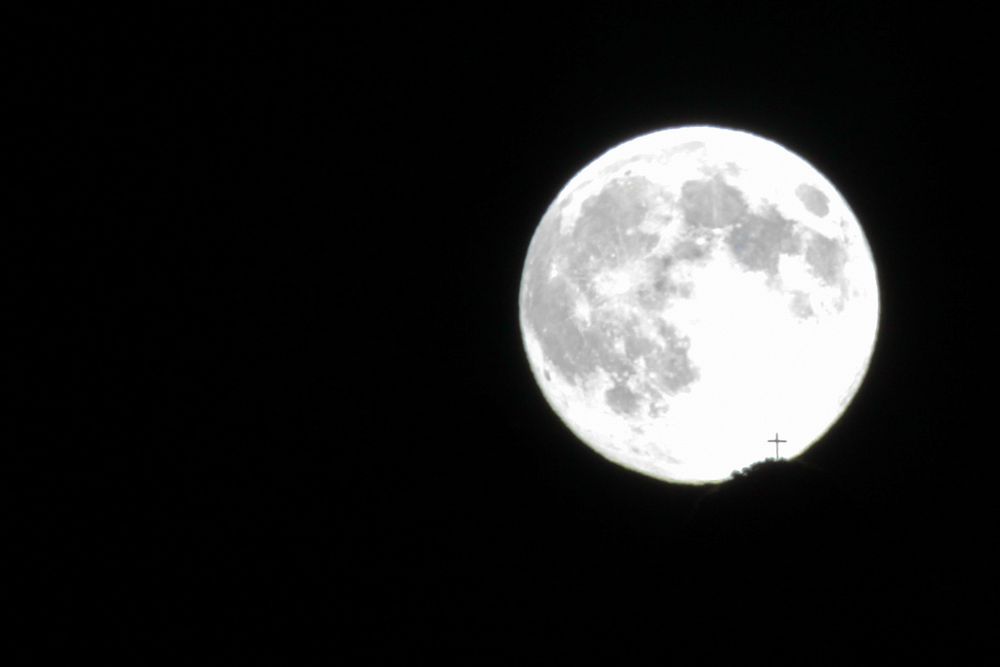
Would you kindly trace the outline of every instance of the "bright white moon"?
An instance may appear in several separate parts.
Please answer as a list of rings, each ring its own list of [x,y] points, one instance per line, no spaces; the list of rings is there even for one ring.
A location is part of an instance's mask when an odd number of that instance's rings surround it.
[[[874,260],[858,221],[835,187],[810,164],[776,143],[748,133],[713,127],[679,127],[641,136],[612,148],[573,177],[551,204],[534,233],[525,262],[520,289],[520,325],[529,363],[548,403],[578,437],[609,460],[651,476],[674,482],[701,483],[725,480],[735,471],[776,454],[768,439],[781,435],[780,458],[796,457],[822,436],[844,411],[865,376],[877,334],[879,299]]]

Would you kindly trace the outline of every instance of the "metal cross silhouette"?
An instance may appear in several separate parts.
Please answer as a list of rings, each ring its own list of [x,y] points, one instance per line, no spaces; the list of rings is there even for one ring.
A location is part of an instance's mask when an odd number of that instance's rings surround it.
[[[776,455],[775,456],[775,460],[777,460],[779,456],[778,451],[779,443],[784,443],[788,441],[786,440],[779,439],[777,431],[774,439],[767,441],[775,444]]]

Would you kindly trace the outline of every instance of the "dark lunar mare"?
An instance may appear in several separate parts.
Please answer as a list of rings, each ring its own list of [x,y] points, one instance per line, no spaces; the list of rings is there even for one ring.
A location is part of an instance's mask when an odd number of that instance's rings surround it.
[[[796,188],[795,193],[808,211],[820,217],[824,217],[829,211],[829,201],[826,195],[813,186],[803,183]]]
[[[776,207],[771,204],[758,213],[749,209],[741,192],[736,188],[726,183],[722,175],[718,174],[710,178],[685,182],[682,187],[681,205],[687,224],[695,235],[703,230],[727,229],[725,241],[737,263],[748,270],[764,272],[772,284],[778,280],[780,256],[805,253],[805,260],[813,274],[828,286],[843,285],[844,269],[847,259],[847,253],[841,242],[807,230],[802,225],[779,214]],[[800,184],[795,192],[808,208],[819,216],[828,213],[828,200],[824,194],[812,186]],[[801,299],[793,296],[792,310],[798,317],[812,311],[804,306]]]
[[[590,280],[593,276],[649,256],[660,236],[638,229],[651,213],[649,204],[659,197],[669,201],[672,195],[642,176],[628,176],[611,180],[600,192],[584,201],[570,238],[560,238],[559,219],[562,204],[552,204],[533,240],[524,297],[525,319],[540,343],[546,359],[572,385],[600,368],[609,374],[615,386],[605,394],[609,406],[618,413],[635,414],[640,398],[628,385],[637,383],[635,367],[642,358],[654,384],[646,383],[642,393],[655,397],[680,390],[698,377],[687,356],[687,341],[672,328],[664,326],[658,332],[663,341],[638,335],[637,319],[601,308],[601,299]],[[636,301],[644,307],[661,309],[672,296],[686,294],[685,287],[673,284],[668,278],[669,257],[651,284],[638,287]],[[576,303],[582,299],[592,306],[589,324],[575,316]],[[694,243],[683,247],[687,256],[700,257],[703,252]],[[624,351],[615,348],[615,341],[624,341]],[[553,266],[559,270],[555,277],[549,278]]]

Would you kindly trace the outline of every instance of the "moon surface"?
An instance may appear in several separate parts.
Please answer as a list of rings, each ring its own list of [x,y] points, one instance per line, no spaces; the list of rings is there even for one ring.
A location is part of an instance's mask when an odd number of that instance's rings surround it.
[[[858,221],[835,187],[809,163],[773,141],[745,132],[715,127],[676,127],[637,137],[608,150],[574,176],[551,203],[533,235],[524,265],[519,296],[520,326],[528,361],[546,400],[574,434],[609,461],[666,481],[697,484],[726,480],[735,471],[775,455],[774,437],[780,436],[780,458],[797,457],[823,435],[848,407],[867,371],[878,330],[879,296],[874,259]]]

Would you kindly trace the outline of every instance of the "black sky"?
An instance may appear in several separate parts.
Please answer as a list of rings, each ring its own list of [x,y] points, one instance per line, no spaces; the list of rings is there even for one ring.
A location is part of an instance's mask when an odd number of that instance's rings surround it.
[[[978,606],[996,602],[991,431],[993,172],[988,38],[978,17],[814,5],[776,9],[705,1],[647,11],[615,7],[560,16],[498,8],[463,13],[417,10],[302,15],[250,11],[22,17],[41,38],[11,30],[19,55],[11,84],[17,111],[10,237],[3,244],[9,351],[7,467],[15,494],[7,517],[27,599],[21,617],[36,650],[116,650],[126,656],[197,649],[221,656],[300,653],[351,657],[345,664],[420,663],[449,659],[469,664],[663,664],[759,655],[790,664],[875,664],[924,656],[956,656],[990,640],[991,622]],[[666,485],[607,463],[575,439],[545,404],[524,358],[516,322],[520,269],[533,229],[555,194],[580,167],[620,141],[663,127],[693,123],[732,126],[772,138],[806,158],[836,184],[864,226],[877,263],[883,304],[880,333],[868,377],[847,413],[798,463],[766,467],[715,490]]]

